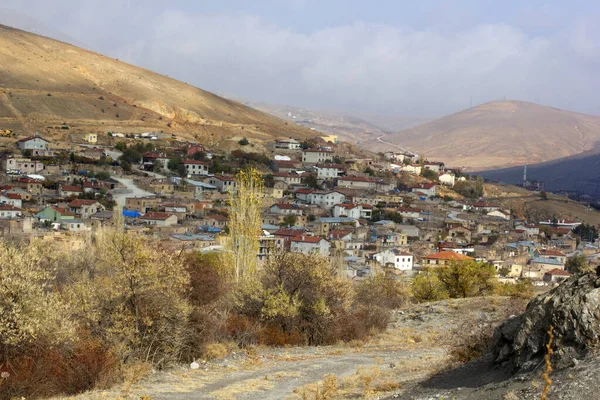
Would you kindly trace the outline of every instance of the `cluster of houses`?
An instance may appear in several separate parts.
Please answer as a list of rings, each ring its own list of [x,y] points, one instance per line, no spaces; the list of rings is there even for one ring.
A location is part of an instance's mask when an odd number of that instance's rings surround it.
[[[565,269],[568,257],[582,252],[594,266],[600,259],[597,244],[577,240],[572,230],[580,223],[566,220],[546,221],[528,221],[518,218],[499,204],[482,199],[470,200],[449,200],[438,195],[463,177],[440,162],[415,161],[412,154],[386,153],[382,159],[366,160],[340,157],[336,143],[306,148],[296,139],[282,139],[273,144],[276,155],[264,169],[265,185],[262,195],[262,229],[258,259],[263,261],[276,252],[287,251],[328,256],[346,277],[360,278],[381,270],[412,274],[424,268],[433,268],[453,262],[479,261],[493,265],[502,279],[509,283],[526,278],[541,282],[557,282],[570,275]],[[3,158],[4,182],[0,187],[0,231],[4,234],[35,234],[88,232],[113,220],[112,209],[116,202],[123,206],[123,216],[129,229],[156,236],[176,248],[182,247],[210,252],[221,250],[220,237],[228,228],[228,198],[237,189],[234,174],[215,171],[212,155],[201,145],[186,145],[178,164],[179,171],[170,171],[174,153],[163,148],[145,152],[135,170],[134,183],[144,195],[124,195],[122,183],[112,178],[94,179],[47,161],[55,156],[48,141],[36,135],[18,141],[17,147],[29,156],[11,156]],[[398,176],[415,174],[411,185],[399,185]],[[423,169],[431,170],[427,180],[421,176]],[[113,176],[119,169],[111,166]]]

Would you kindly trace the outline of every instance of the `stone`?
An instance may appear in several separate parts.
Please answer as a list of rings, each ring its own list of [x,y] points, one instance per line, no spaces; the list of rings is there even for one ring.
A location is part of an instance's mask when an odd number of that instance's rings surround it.
[[[573,276],[552,290],[533,299],[522,314],[504,321],[495,331],[492,348],[495,363],[516,371],[532,369],[539,365],[545,355],[546,347],[549,338],[547,333],[551,325],[554,327],[554,349],[553,366],[567,366],[574,357],[583,358],[590,348],[600,343],[600,277],[594,274],[586,274]]]

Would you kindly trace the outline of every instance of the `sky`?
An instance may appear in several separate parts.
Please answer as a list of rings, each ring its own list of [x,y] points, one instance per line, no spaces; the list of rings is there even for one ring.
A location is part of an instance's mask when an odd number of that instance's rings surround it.
[[[546,1],[536,0],[418,0],[169,0],[1,0],[0,5],[0,22],[55,37],[98,52],[178,79],[225,96],[260,102],[347,113],[366,113],[407,117],[441,116],[492,100],[510,99],[530,101],[565,109],[600,115],[600,4],[597,0]]]

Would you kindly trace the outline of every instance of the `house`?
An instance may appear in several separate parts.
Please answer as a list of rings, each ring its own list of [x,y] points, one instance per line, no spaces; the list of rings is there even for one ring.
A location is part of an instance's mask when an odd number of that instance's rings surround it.
[[[399,270],[407,271],[412,270],[413,266],[413,256],[408,253],[402,252],[396,249],[387,249],[373,254],[371,257],[379,263],[382,267],[390,266]]]
[[[295,228],[280,228],[272,233],[276,237],[282,238],[284,241],[284,248],[289,249],[291,244],[291,240],[295,237],[299,235],[305,234],[306,229],[302,228],[297,229]]]
[[[144,154],[142,158],[144,169],[148,170],[152,170],[156,167],[161,170],[168,170],[168,165],[169,159],[166,153],[157,152],[153,150],[152,152],[148,152]]]
[[[509,219],[510,221],[511,216],[510,212],[501,210],[495,210],[490,212],[489,213],[488,211],[487,216],[500,218],[508,221]]]
[[[301,148],[301,143],[298,141],[294,139],[290,138],[291,139],[282,139],[276,140],[275,144],[275,148],[281,149],[294,150],[300,150]]]
[[[34,149],[32,150],[31,151],[31,155],[32,157],[45,158],[55,157],[55,152],[54,150],[44,149]]]
[[[411,174],[420,175],[422,171],[422,166],[418,165],[405,165],[400,168],[400,169],[402,172],[406,172]]]
[[[175,188],[174,184],[170,182],[166,179],[156,179],[150,182],[149,186],[152,192],[161,195],[167,195],[175,193]]]
[[[283,182],[287,185],[292,186],[297,185],[301,185],[301,175],[295,173],[285,172],[281,172],[277,173],[273,173],[273,180],[275,181],[279,181]]]
[[[195,160],[184,160],[183,163],[187,176],[196,175],[208,175],[208,168],[210,164],[206,162]]]
[[[536,236],[540,233],[538,225],[533,225],[519,224],[515,226],[515,231],[519,233],[523,233],[526,236]]]
[[[348,188],[366,190],[375,190],[377,187],[377,179],[367,177],[351,176],[347,176],[343,177],[340,177],[337,182],[337,186],[341,188]]]
[[[197,153],[204,153],[208,154],[207,150],[206,149],[203,145],[199,144],[189,144],[181,151],[184,151],[188,156],[192,156]]]
[[[59,186],[58,193],[59,197],[64,198],[72,197],[76,197],[84,193],[84,190],[82,186],[70,185],[66,185],[60,184]]]
[[[62,220],[60,221],[60,225],[61,229],[73,232],[78,232],[85,231],[89,230],[89,228],[83,221],[75,219],[65,219],[67,220]]]
[[[84,219],[88,219],[92,215],[100,211],[104,211],[105,207],[96,200],[80,199],[75,199],[68,204],[68,206],[70,211]]]
[[[306,204],[317,205],[325,209],[331,209],[334,205],[339,204],[344,202],[346,198],[344,194],[340,192],[336,191],[319,191],[312,189],[304,188],[300,188],[295,191],[295,197],[300,201]]]
[[[340,227],[351,228],[355,228],[360,225],[358,220],[352,218],[344,217],[320,217],[312,223],[315,231],[319,234],[326,235],[332,230],[337,229]]]
[[[152,210],[157,210],[159,205],[160,199],[156,197],[128,197],[125,201],[125,209],[140,212],[138,213],[144,214]]]
[[[408,237],[405,233],[391,232],[384,232],[382,233],[377,233],[374,237],[374,241],[376,246],[386,248],[408,245]]]
[[[302,168],[302,164],[300,162],[289,160],[291,161],[285,160],[273,160],[270,165],[272,170],[276,172],[293,172]]]
[[[21,139],[17,143],[18,148],[22,150],[45,149],[48,147],[49,141],[37,135],[37,132],[36,135]]]
[[[425,194],[428,198],[436,195],[436,184],[434,183],[421,183],[410,187],[413,193],[418,192]]]
[[[176,215],[164,212],[151,211],[141,216],[139,220],[144,223],[151,225],[164,226],[169,226],[176,225],[178,220]]]
[[[18,172],[28,174],[35,174],[44,170],[46,166],[40,161],[36,160],[32,160],[28,158],[16,157],[10,157],[2,160],[2,165],[5,172]]]
[[[456,179],[455,175],[447,172],[439,175],[438,178],[439,183],[448,186],[453,187],[455,184]]]
[[[223,229],[226,228],[228,221],[229,221],[227,217],[219,214],[212,214],[205,216],[203,220],[203,224],[206,226],[214,227]]]
[[[422,166],[426,169],[428,169],[438,173],[444,170],[445,165],[443,162],[429,161],[425,161]]]
[[[406,207],[400,207],[396,209],[397,211],[404,219],[415,220],[419,218],[421,214],[422,210],[414,208]]]
[[[566,262],[567,258],[567,256],[561,252],[557,250],[543,249],[535,249],[533,252],[533,257],[535,258],[550,259],[556,260],[561,263],[560,264],[564,266]]]
[[[95,133],[89,133],[84,136],[84,140],[88,142],[89,143],[97,143],[97,134]]]
[[[299,216],[303,215],[303,209],[296,205],[293,204],[277,203],[268,208],[270,212],[275,214],[290,215],[295,215]]]
[[[401,231],[403,233],[407,235],[407,237],[412,238],[419,238],[420,236],[420,230],[417,226],[413,225],[398,225],[398,227]]]
[[[458,244],[464,244],[462,245],[468,244],[472,242],[472,232],[468,229],[461,225],[458,225],[448,230],[448,234],[446,238],[447,241]]]
[[[22,211],[21,209],[11,205],[7,204],[0,204],[0,219],[13,219],[22,216]]]
[[[3,193],[1,194],[0,195],[0,204],[11,205],[17,208],[22,208],[22,198],[19,194],[13,193]]]
[[[556,268],[549,271],[545,272],[543,276],[543,280],[544,282],[553,283],[559,283],[567,279],[571,276],[571,274],[565,270]]]
[[[345,174],[346,170],[344,166],[339,164],[316,164],[317,174],[317,179],[323,179],[328,180],[338,178]]]
[[[330,231],[328,237],[330,240],[347,242],[352,241],[353,236],[353,232],[352,230],[342,229],[335,229]]]
[[[114,187],[111,184],[97,181],[89,181],[87,180],[83,182],[83,189],[85,193],[100,193],[103,191],[107,191]]]
[[[208,178],[208,184],[216,187],[219,191],[223,193],[236,190],[236,183],[233,177],[228,176],[222,175],[216,175]]]
[[[372,206],[368,205],[358,204],[352,204],[342,203],[334,206],[333,211],[333,217],[347,217],[355,219],[371,219],[372,215]]]
[[[496,211],[500,209],[499,205],[483,201],[477,201],[479,202],[474,202],[472,205],[472,209],[476,211],[482,211],[488,213],[494,211]]]
[[[443,266],[448,264],[452,262],[458,262],[473,261],[474,258],[451,251],[446,250],[441,252],[436,253],[423,257],[423,266]]]
[[[41,221],[47,220],[55,222],[59,222],[63,220],[70,220],[75,219],[75,215],[67,209],[56,206],[47,206],[44,210],[40,211],[36,216]]]
[[[318,236],[298,235],[291,239],[290,244],[290,250],[293,252],[297,252],[307,254],[316,254],[324,256],[328,256],[330,251],[330,242],[323,238]]]
[[[187,205],[182,204],[174,203],[167,203],[162,205],[164,209],[164,211],[171,214],[175,214],[179,216],[183,216],[183,217],[190,212],[190,210]]]
[[[17,184],[26,190],[34,195],[41,195],[43,191],[43,185],[41,181],[33,178],[23,177],[25,178],[19,178],[12,181]]]
[[[333,151],[328,149],[322,148],[313,148],[309,149],[303,150],[302,158],[302,162],[306,164],[315,164],[322,163],[331,162],[333,157]]]
[[[260,262],[265,261],[271,256],[280,252],[284,249],[284,238],[278,237],[271,235],[266,235],[259,238],[259,248],[258,259]]]

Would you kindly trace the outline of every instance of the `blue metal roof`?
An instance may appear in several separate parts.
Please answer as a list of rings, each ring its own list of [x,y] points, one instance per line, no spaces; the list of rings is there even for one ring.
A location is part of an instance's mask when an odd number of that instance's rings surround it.
[[[345,217],[321,217],[316,221],[323,223],[356,223],[356,219]]]
[[[531,259],[532,264],[533,263],[541,263],[554,265],[561,266],[564,264],[560,261],[555,259],[539,257],[535,257]]]

